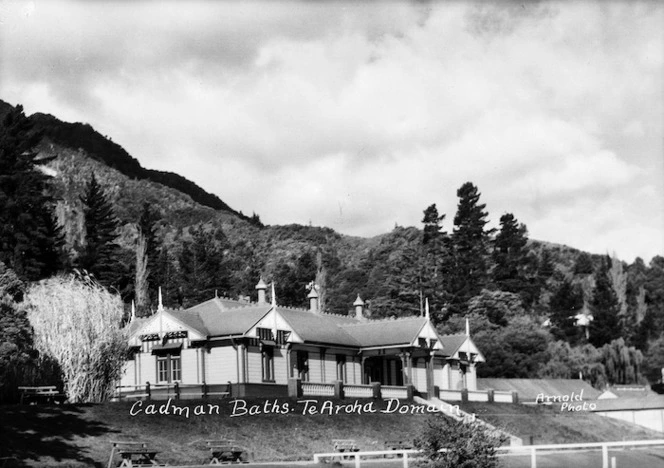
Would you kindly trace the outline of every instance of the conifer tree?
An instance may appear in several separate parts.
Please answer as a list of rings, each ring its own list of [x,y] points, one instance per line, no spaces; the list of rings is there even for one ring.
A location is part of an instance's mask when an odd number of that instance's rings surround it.
[[[518,221],[512,213],[507,213],[500,217],[500,229],[494,241],[493,259],[494,263],[493,276],[493,280],[498,289],[505,291],[516,293],[525,292],[528,288],[527,280],[525,276],[525,269],[527,261],[527,252],[525,248],[528,240],[526,226]]]
[[[611,283],[610,272],[610,258],[606,257],[602,259],[594,276],[595,280],[595,285],[591,299],[590,306],[594,319],[590,324],[590,336],[589,340],[595,347],[599,347],[612,341],[620,337],[621,333],[619,325],[619,304]]]
[[[457,211],[454,220],[454,228],[452,236],[453,252],[453,268],[449,270],[452,276],[450,287],[451,291],[450,313],[465,313],[468,300],[480,293],[487,283],[488,278],[489,258],[488,248],[491,231],[485,229],[488,214],[485,210],[486,205],[479,203],[480,195],[478,188],[468,181],[460,187],[457,192],[459,199]]]
[[[93,173],[84,194],[81,198],[84,208],[85,244],[78,260],[78,265],[92,274],[104,285],[108,286],[117,280],[119,246],[115,241],[118,235],[119,222],[115,216],[113,207]]]
[[[580,313],[583,307],[583,294],[579,287],[574,285],[568,279],[564,279],[554,292],[550,300],[549,305],[551,313],[550,318],[552,327],[551,332],[556,339],[563,340],[574,345],[581,339],[582,333],[575,324],[575,316]]]
[[[420,310],[424,310],[423,299],[427,298],[430,304],[434,323],[442,319],[438,313],[445,306],[447,301],[445,280],[447,276],[445,267],[450,265],[449,252],[449,238],[447,233],[443,230],[442,225],[445,215],[439,215],[436,205],[432,204],[424,211],[422,241],[421,266],[417,274],[420,294]]]
[[[49,178],[36,167],[47,160],[36,160],[37,156],[33,149],[41,138],[40,134],[32,131],[33,125],[24,114],[22,106],[18,106],[9,111],[0,127],[0,261],[13,270],[22,280],[37,280],[50,275],[61,269],[63,256],[61,251],[63,236],[53,214],[52,207],[53,201],[46,193]]]

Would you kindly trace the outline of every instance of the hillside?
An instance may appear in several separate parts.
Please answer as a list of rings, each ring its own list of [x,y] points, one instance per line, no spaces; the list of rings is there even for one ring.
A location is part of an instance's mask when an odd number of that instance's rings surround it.
[[[49,406],[0,406],[0,418],[4,423],[0,430],[0,457],[12,456],[24,461],[26,466],[106,465],[112,440],[142,440],[161,452],[158,461],[173,464],[204,463],[208,452],[200,448],[205,439],[230,438],[248,449],[255,461],[311,460],[313,453],[330,451],[332,438],[355,439],[362,450],[383,450],[385,440],[398,438],[409,440],[415,437],[427,416],[419,414],[374,414],[302,415],[300,410],[287,414],[262,414],[250,416],[231,417],[231,402],[210,401],[206,403],[219,403],[219,414],[186,417],[174,415],[130,415],[131,403],[112,403],[100,405]],[[587,413],[564,414],[549,408],[499,404],[484,404],[471,408],[495,425],[508,428],[527,440],[529,435],[536,435],[536,443],[575,443],[600,441],[656,439],[658,434],[630,424]],[[279,405],[289,401],[295,408],[302,408],[302,403],[280,398]],[[248,404],[264,405],[264,400],[248,400]],[[193,408],[196,402],[177,404]],[[382,403],[376,403],[375,409],[383,409]]]
[[[372,238],[350,237],[328,228],[290,224],[263,226],[257,217],[248,218],[183,178],[147,170],[121,147],[86,124],[62,122],[51,116],[39,113],[29,117],[43,137],[35,150],[50,161],[41,169],[51,176],[50,189],[59,223],[65,235],[66,267],[74,267],[85,243],[82,194],[94,173],[120,222],[117,261],[110,286],[119,291],[127,307],[134,297],[137,223],[147,208],[153,217],[154,248],[149,257],[148,303],[139,309],[139,315],[148,315],[156,308],[157,290],[161,286],[166,307],[185,308],[218,295],[256,299],[255,287],[259,277],[275,284],[279,305],[306,307],[306,286],[314,280],[320,287],[322,309],[330,313],[347,314],[359,293],[365,303],[368,316],[382,318],[422,314],[425,296],[429,303],[434,322],[442,333],[456,333],[464,328],[463,318],[474,299],[473,333],[479,344],[489,349],[502,342],[479,371],[485,377],[570,377],[581,372],[599,387],[612,377],[584,362],[588,359],[604,367],[601,346],[623,337],[623,344],[647,353],[652,343],[664,344],[664,258],[656,257],[647,265],[639,258],[631,265],[599,255],[591,255],[574,248],[525,237],[513,264],[497,267],[497,234],[488,235],[481,242],[486,248],[478,279],[463,275],[469,259],[459,260],[450,236],[440,233],[444,247],[433,253],[424,244],[426,225],[411,227],[396,226],[392,231]],[[591,309],[598,316],[608,309],[614,316],[604,321],[610,329],[597,339],[595,333],[602,320],[592,321],[590,339],[572,320],[577,313]],[[638,365],[655,381],[663,364],[656,353]],[[596,349],[566,357],[565,344],[577,348],[590,342]],[[593,305],[597,279],[605,286],[606,301]],[[12,107],[0,101],[0,118]],[[547,319],[557,320],[552,327],[541,329]],[[453,231],[447,220],[442,231]],[[610,266],[611,284],[605,282]]]

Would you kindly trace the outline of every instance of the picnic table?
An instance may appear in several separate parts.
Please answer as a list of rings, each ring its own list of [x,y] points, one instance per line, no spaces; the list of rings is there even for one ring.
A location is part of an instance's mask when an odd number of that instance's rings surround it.
[[[206,448],[209,448],[211,455],[210,465],[214,465],[226,463],[242,463],[248,461],[248,453],[246,449],[236,444],[234,440],[230,439],[221,439],[217,440],[210,440],[206,441]]]
[[[333,448],[335,452],[344,453],[352,452],[356,452],[361,451],[357,444],[355,440],[351,439],[333,439]],[[342,456],[341,458],[342,460],[346,457]]]
[[[120,456],[120,462],[115,466],[120,467],[149,466],[159,465],[155,458],[159,451],[149,448],[147,444],[143,442],[119,441],[112,442],[112,447],[111,454],[107,468],[112,468],[116,454]]]
[[[27,403],[63,403],[66,399],[66,395],[58,391],[56,386],[37,386],[31,387],[25,386],[17,387],[20,392],[20,404]]]

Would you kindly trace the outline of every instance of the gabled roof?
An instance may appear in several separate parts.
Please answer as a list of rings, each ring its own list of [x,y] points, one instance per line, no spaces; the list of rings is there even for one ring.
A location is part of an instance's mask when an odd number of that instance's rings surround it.
[[[444,350],[444,354],[447,356],[451,356],[455,354],[466,340],[468,336],[464,334],[455,334],[453,335],[442,335],[441,338]]]
[[[427,319],[423,317],[409,317],[407,318],[360,322],[355,320],[342,326],[345,332],[352,336],[362,347],[408,345],[414,341],[418,336],[420,332],[427,322]]]
[[[346,346],[359,347],[360,343],[350,334],[345,329],[343,325],[356,322],[356,318],[337,315],[325,314],[318,314],[302,309],[293,309],[277,307],[277,312],[286,320],[293,330],[298,335],[306,342],[343,345]]]
[[[228,308],[223,300],[216,298],[185,310],[171,311],[167,312],[188,326],[195,329],[205,336],[211,337],[216,336],[241,335],[246,332],[270,310],[271,306],[266,304],[238,305]]]

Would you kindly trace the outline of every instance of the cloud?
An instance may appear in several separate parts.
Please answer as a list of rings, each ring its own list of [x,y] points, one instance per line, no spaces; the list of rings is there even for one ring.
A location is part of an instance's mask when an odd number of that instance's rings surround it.
[[[507,210],[528,224],[532,236],[601,252],[609,245],[626,257],[663,253],[664,195],[662,63],[664,41],[660,27],[664,8],[654,3],[432,3],[259,2],[253,3],[203,2],[183,7],[179,3],[50,2],[31,9],[20,3],[12,4],[13,25],[2,33],[2,95],[25,104],[28,111],[48,111],[68,120],[85,120],[121,144],[147,167],[179,172],[244,212],[256,211],[268,223],[310,222],[358,235],[373,235],[391,229],[395,223],[419,225],[424,208],[435,201],[450,223],[456,208],[456,189],[468,179],[479,186],[494,223]],[[625,242],[626,232],[634,232],[634,242]]]

